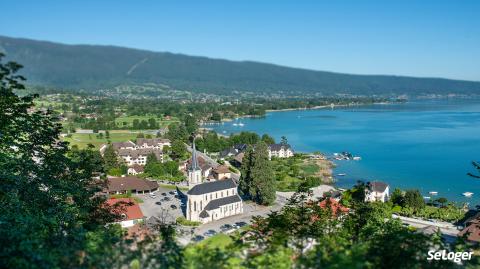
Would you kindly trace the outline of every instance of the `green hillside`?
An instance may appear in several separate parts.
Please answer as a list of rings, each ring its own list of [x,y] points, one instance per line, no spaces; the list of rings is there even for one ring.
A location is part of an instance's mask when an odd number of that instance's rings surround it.
[[[463,81],[434,78],[420,78],[374,75],[354,75],[292,68],[269,64],[245,61],[239,62],[160,52],[156,52],[111,46],[69,45],[41,41],[4,37],[0,36],[0,50],[6,54],[8,59],[16,61],[25,66],[23,72],[29,79],[29,83],[36,85],[50,86],[68,89],[84,89],[90,91],[122,85],[150,83],[167,86],[174,89],[215,93],[250,92],[285,93],[317,93],[326,95],[338,93],[367,94],[386,94],[461,93],[465,94],[480,93],[480,82]]]

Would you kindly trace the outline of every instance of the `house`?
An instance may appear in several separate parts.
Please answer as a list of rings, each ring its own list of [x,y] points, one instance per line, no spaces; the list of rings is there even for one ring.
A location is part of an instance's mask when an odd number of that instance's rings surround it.
[[[128,167],[129,166],[136,164],[144,166],[146,163],[148,155],[153,154],[154,154],[157,159],[158,160],[162,162],[163,162],[163,153],[161,149],[155,148],[141,148],[137,149],[121,149],[117,150],[117,152],[118,156],[122,158]]]
[[[242,166],[243,158],[245,154],[244,152],[240,152],[242,153],[238,153],[230,162],[231,165],[237,168],[240,168]]]
[[[376,201],[386,202],[389,198],[389,185],[383,182],[378,181],[375,181],[367,183],[367,186],[365,190],[365,201],[371,202]]]
[[[337,216],[340,214],[349,212],[349,208],[346,207],[341,204],[340,203],[339,201],[331,197],[328,197],[320,202],[319,205],[320,207],[324,209],[329,208],[331,211],[333,216]]]
[[[128,142],[112,142],[111,144],[115,151],[117,151],[120,149],[129,149],[134,150],[136,146],[136,144],[131,141],[126,141]],[[100,151],[102,155],[105,151],[105,150],[108,146],[108,144],[104,144],[100,147]]]
[[[231,172],[227,166],[225,165],[220,165],[218,166],[212,170],[212,174],[215,179],[218,180],[229,178],[231,178]]]
[[[246,144],[235,144],[235,145],[220,152],[219,156],[220,158],[224,158],[231,157],[243,152],[247,149],[248,145]]]
[[[153,181],[149,181],[132,176],[126,177],[112,177],[107,179],[107,186],[105,192],[109,194],[124,194],[129,192],[134,193],[140,194],[149,193],[157,191],[159,186],[157,182]]]
[[[114,223],[120,224],[122,228],[128,228],[133,226],[138,223],[143,221],[144,216],[138,204],[133,199],[129,198],[115,198],[106,200],[106,204],[112,208],[112,212],[120,216],[120,220]]]
[[[138,138],[136,142],[136,148],[139,149],[148,148],[163,149],[164,146],[171,146],[171,143],[169,139],[155,138],[152,139]]]
[[[270,144],[268,147],[269,158],[271,159],[272,157],[283,158],[288,158],[293,156],[295,154],[294,153],[290,145],[289,144],[285,144],[279,143],[281,144]]]
[[[243,204],[242,200],[238,194],[237,186],[233,179],[224,177],[230,174],[226,171],[230,172],[227,167],[219,168],[213,173],[222,178],[222,181],[212,177],[212,181],[205,182],[202,168],[198,161],[196,152],[195,143],[193,143],[192,158],[188,170],[188,182],[189,190],[187,193],[187,201],[186,218],[191,221],[198,221],[204,223],[213,221],[230,216],[243,213]]]
[[[234,215],[243,213],[243,203],[237,192],[237,186],[232,178],[223,180],[202,183],[194,186],[187,192],[188,201],[187,204],[187,219],[193,221],[197,221],[205,223]]]
[[[467,219],[464,224],[465,228],[457,235],[460,236],[466,236],[467,240],[471,242],[478,243],[480,242],[480,214],[478,213],[473,216]]]
[[[144,172],[144,167],[138,164],[133,164],[132,166],[128,167],[127,174],[130,175],[136,175]]]

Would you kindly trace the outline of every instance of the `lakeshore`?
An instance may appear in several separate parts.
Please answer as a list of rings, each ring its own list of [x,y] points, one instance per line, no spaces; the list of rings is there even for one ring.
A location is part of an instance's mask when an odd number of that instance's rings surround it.
[[[480,121],[480,101],[452,100],[432,101],[428,100],[402,104],[374,105],[336,108],[332,110],[322,108],[307,110],[293,110],[280,113],[270,112],[263,118],[242,118],[232,122],[208,125],[219,134],[228,134],[243,131],[253,131],[261,134],[268,133],[277,139],[285,135],[296,151],[303,152],[319,151],[331,156],[334,152],[349,151],[362,157],[362,161],[336,161],[335,174],[347,174],[337,179],[336,186],[346,188],[351,187],[358,180],[382,180],[387,182],[393,187],[399,187],[403,189],[418,188],[426,197],[430,191],[438,191],[438,197],[446,197],[450,200],[469,203],[474,206],[480,202],[480,184],[475,180],[465,175],[472,170],[471,161],[480,159],[475,153],[480,151]],[[465,191],[474,193],[471,198],[462,196]],[[242,122],[244,126],[232,126],[236,122]]]

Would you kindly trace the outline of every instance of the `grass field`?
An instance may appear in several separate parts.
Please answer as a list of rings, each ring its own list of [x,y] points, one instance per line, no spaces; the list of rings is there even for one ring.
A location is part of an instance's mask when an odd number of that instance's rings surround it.
[[[107,140],[104,135],[102,139],[97,137],[97,134],[80,134],[78,133],[72,134],[72,137],[67,137],[61,138],[65,141],[69,142],[71,146],[76,145],[80,148],[86,148],[89,143],[95,146],[95,148],[99,148],[103,144],[108,143],[108,141],[115,142],[124,142],[124,141],[136,139],[138,133],[132,133],[128,131],[114,131],[113,129],[110,133],[110,138]]]
[[[179,122],[179,120],[178,119],[173,117],[169,120],[167,120],[161,117],[157,117],[154,115],[148,115],[146,116],[131,116],[119,117],[115,119],[115,122],[118,126],[123,127],[128,126],[126,127],[131,127],[133,126],[133,122],[136,118],[140,121],[144,120],[148,122],[149,118],[154,118],[161,128],[167,126],[172,123]],[[126,123],[126,125],[123,124]]]

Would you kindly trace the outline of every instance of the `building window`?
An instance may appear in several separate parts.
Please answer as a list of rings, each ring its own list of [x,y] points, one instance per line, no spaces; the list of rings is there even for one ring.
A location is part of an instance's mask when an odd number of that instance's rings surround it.
[[[194,201],[194,211],[197,211],[196,206],[196,201]]]

